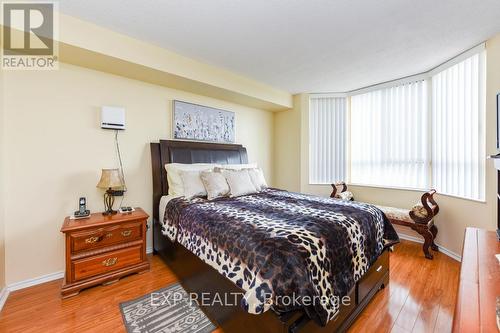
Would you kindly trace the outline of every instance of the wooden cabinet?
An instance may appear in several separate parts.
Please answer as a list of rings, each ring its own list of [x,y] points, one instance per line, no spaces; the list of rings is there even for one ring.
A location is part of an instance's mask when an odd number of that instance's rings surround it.
[[[61,229],[66,238],[66,273],[61,292],[63,297],[75,296],[82,289],[103,283],[111,283],[128,274],[149,270],[149,263],[146,256],[146,232],[148,215],[138,207],[134,212],[125,214],[118,214],[110,216],[105,216],[100,213],[93,214],[87,219],[73,220],[66,218]]]
[[[494,254],[500,254],[500,243],[497,238],[496,232],[473,228],[466,228],[460,275],[459,287],[453,323],[453,332],[497,332],[496,311],[496,299],[500,294],[500,266]]]

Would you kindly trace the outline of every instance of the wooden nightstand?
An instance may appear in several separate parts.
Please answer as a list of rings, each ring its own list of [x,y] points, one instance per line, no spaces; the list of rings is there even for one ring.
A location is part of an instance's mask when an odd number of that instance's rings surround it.
[[[100,213],[93,213],[88,219],[73,220],[66,218],[61,229],[66,238],[66,273],[61,292],[63,298],[77,295],[82,289],[92,286],[105,283],[111,283],[128,274],[149,270],[149,263],[146,256],[146,235],[148,215],[139,207],[134,212],[125,214],[118,214],[110,216],[105,216]]]

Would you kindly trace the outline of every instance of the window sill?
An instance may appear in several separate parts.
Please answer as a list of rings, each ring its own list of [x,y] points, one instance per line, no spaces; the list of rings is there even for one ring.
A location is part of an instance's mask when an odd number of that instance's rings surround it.
[[[425,189],[423,188],[419,189],[415,188],[408,188],[391,186],[373,185],[364,184],[356,183],[345,183],[349,186],[353,186],[373,188],[379,189],[396,190],[410,191],[419,192],[427,192],[430,188]],[[462,197],[454,195],[437,192],[438,195],[443,196],[449,197],[457,199],[479,203],[486,204],[486,199],[475,199]],[[332,184],[323,184],[317,183],[315,184],[309,183],[310,186],[329,186]]]
[[[353,183],[347,183],[348,186],[356,186],[374,188],[384,189],[397,190],[413,191],[418,192],[425,192],[429,190],[429,188],[411,188],[394,186],[390,186],[376,185],[371,184]]]

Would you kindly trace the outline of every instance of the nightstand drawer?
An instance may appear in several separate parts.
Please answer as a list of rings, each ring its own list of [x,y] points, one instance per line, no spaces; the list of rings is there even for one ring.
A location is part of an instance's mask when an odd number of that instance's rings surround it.
[[[80,260],[76,260],[71,264],[73,265],[74,279],[78,280],[94,276],[112,271],[138,263],[142,262],[142,246],[138,246],[109,252]]]
[[[142,226],[143,222],[129,222],[131,223],[122,224],[96,229],[74,233],[70,235],[71,250],[74,252],[93,249],[113,244],[126,242],[142,238]]]

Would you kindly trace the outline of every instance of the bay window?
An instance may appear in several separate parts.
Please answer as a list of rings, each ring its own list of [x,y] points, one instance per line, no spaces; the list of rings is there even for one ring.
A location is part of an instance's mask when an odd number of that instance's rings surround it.
[[[346,97],[310,96],[309,138],[310,184],[327,184],[340,180],[362,185],[418,189],[435,188],[439,193],[477,200],[484,200],[485,190],[485,136],[484,132],[485,106],[485,53],[483,45],[431,71],[395,84],[369,88]]]

